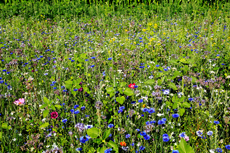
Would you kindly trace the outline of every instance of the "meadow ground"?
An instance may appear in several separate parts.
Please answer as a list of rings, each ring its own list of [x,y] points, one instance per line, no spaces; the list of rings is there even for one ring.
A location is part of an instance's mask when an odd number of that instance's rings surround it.
[[[229,122],[230,118],[229,90],[230,82],[230,29],[230,12],[212,8],[208,8],[203,11],[195,10],[193,14],[187,14],[182,11],[169,16],[165,14],[151,12],[145,13],[145,5],[141,4],[132,9],[133,13],[128,15],[126,10],[122,12],[113,12],[114,7],[104,8],[109,12],[91,17],[87,16],[74,17],[69,21],[60,18],[50,19],[43,15],[39,15],[39,19],[31,17],[28,21],[22,16],[15,16],[1,21],[0,28],[0,128],[0,151],[5,152],[56,152],[98,152],[102,153],[117,152],[169,152],[178,153],[228,152],[230,148]]]

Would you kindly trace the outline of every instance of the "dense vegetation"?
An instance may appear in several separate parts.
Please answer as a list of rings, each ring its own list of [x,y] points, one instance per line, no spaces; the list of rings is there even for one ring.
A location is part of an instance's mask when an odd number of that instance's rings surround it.
[[[230,22],[230,4],[225,1],[220,2],[190,1],[98,1],[66,1],[61,2],[55,1],[44,1],[33,3],[29,1],[6,1],[1,4],[0,21],[0,152],[75,152],[106,152],[171,152],[175,153],[214,152],[226,152],[230,150],[230,138],[229,134],[230,108],[229,100],[230,92],[230,32],[229,28]]]

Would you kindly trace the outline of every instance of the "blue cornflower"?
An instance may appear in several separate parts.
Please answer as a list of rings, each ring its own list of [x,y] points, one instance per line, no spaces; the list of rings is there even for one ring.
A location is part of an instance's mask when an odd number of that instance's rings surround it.
[[[167,89],[163,91],[164,96],[165,95],[168,95],[170,93],[169,89]]]
[[[64,89],[63,92],[67,92],[68,91]]]
[[[85,61],[90,61],[87,59],[85,59]]]
[[[144,138],[145,140],[149,140],[151,137],[149,135],[145,135]]]
[[[91,59],[95,59],[97,57],[91,57]]]
[[[92,68],[96,65],[92,65],[91,68]]]
[[[136,102],[137,101],[132,101],[131,104],[135,104]]]
[[[85,106],[83,106],[82,105],[81,110],[85,110]]]
[[[136,144],[134,142],[130,145],[134,146]]]
[[[183,132],[179,134],[179,137],[184,138],[186,136],[185,133],[186,132]]]
[[[161,65],[156,65],[156,67],[159,67]]]
[[[76,151],[80,151],[84,149],[81,148],[76,148]]]
[[[65,123],[67,122],[67,119],[63,119],[62,122]]]
[[[143,99],[139,99],[138,102],[141,103],[143,102]]]
[[[148,121],[147,120],[146,125],[149,125],[150,123],[150,121]]]
[[[141,134],[139,135],[143,136],[147,135],[146,132],[143,131],[139,133]]]
[[[123,110],[119,109],[118,112],[119,114],[123,112]]]
[[[144,112],[147,112],[148,110],[148,108],[142,108],[143,113]]]
[[[74,113],[74,109],[69,110],[72,112],[70,113]]]
[[[222,153],[222,149],[221,148],[217,148],[216,151]]]
[[[124,110],[125,108],[125,106],[120,106],[119,109]]]
[[[178,118],[179,116],[179,114],[172,114],[173,119],[174,118]]]
[[[228,150],[230,150],[230,145],[226,145],[225,148]]]
[[[112,149],[113,148],[108,148],[110,149],[107,149],[103,152],[106,153],[111,153]]]
[[[153,124],[157,122],[153,120],[154,121],[150,121],[151,124]]]
[[[219,124],[221,122],[217,121],[214,121],[214,124]]]
[[[89,129],[93,127],[93,125],[85,125],[85,129]]]
[[[75,105],[74,108],[75,109],[79,107],[79,105]]]
[[[78,91],[78,89],[73,89],[73,91]]]
[[[208,131],[207,134],[209,136],[211,136],[213,133],[213,131]]]
[[[162,118],[162,119],[165,123],[167,120],[166,118]]]
[[[65,89],[65,86],[61,86],[62,89]]]
[[[140,148],[139,148],[141,151],[145,149],[145,147],[144,146],[140,146]]]
[[[4,69],[3,72],[6,72],[6,69]]]
[[[169,137],[163,137],[163,141],[166,142],[168,142],[170,140]]]
[[[109,61],[113,59],[111,57],[107,59],[109,60]]]
[[[138,88],[137,84],[136,86],[135,84],[134,88]]]
[[[137,129],[135,130],[139,132],[140,130],[141,129]]]
[[[129,138],[130,138],[130,136],[132,135],[128,134],[124,137]]]
[[[89,139],[90,138],[86,136],[82,136],[81,138],[80,136],[80,142],[83,143],[87,142]]]
[[[115,126],[113,124],[109,124],[108,127],[109,128],[113,128]]]
[[[50,84],[50,86],[54,86],[54,84]]]
[[[177,150],[173,150],[172,153],[179,153],[179,151]]]
[[[163,134],[163,137],[169,137],[168,134],[164,133],[166,134]]]
[[[81,111],[78,110],[74,111],[74,114],[79,114],[80,112]]]
[[[196,131],[196,134],[199,136],[197,137],[201,137],[203,133],[200,129],[199,131]]]
[[[155,113],[155,109],[153,108],[149,108],[148,111],[150,114]]]
[[[162,120],[158,120],[158,125],[166,124],[164,123],[166,122]]]
[[[193,98],[188,98],[189,101],[193,101]]]

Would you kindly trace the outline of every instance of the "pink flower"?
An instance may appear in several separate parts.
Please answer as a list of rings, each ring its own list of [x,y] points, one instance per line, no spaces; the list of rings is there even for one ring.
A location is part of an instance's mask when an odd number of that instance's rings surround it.
[[[185,141],[189,141],[189,137],[187,136],[184,137]]]
[[[56,119],[58,117],[58,113],[56,111],[51,113],[51,118]]]
[[[25,104],[25,99],[23,98],[21,98],[15,101],[14,102],[15,105],[21,105]]]

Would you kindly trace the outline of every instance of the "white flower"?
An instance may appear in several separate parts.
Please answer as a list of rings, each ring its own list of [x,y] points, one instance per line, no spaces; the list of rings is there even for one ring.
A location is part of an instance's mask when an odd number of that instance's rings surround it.
[[[11,139],[14,141],[16,141],[16,138],[13,138],[15,139]]]
[[[209,149],[210,153],[215,153],[215,151],[216,150],[212,149],[210,151]]]
[[[163,116],[165,114],[162,114],[158,113],[157,116]]]

